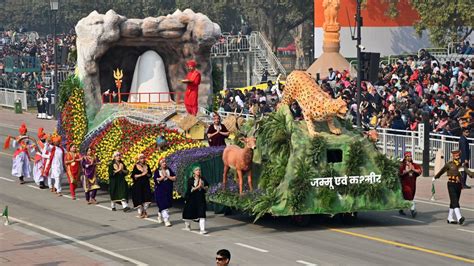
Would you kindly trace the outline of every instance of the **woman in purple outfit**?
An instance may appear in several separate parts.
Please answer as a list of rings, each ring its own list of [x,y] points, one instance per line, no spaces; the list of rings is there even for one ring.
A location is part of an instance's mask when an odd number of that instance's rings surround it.
[[[96,158],[92,149],[88,148],[86,155],[82,159],[81,163],[83,170],[84,175],[83,182],[83,186],[85,193],[87,204],[97,204],[97,201],[95,200],[96,192],[100,187],[97,182],[96,171],[96,166],[98,162]]]
[[[160,159],[160,167],[154,172],[155,189],[154,193],[156,202],[159,210],[158,213],[158,222],[162,223],[164,220],[165,226],[170,227],[171,225],[169,218],[169,213],[168,209],[172,206],[173,183],[176,179],[175,174],[167,167],[165,159]]]

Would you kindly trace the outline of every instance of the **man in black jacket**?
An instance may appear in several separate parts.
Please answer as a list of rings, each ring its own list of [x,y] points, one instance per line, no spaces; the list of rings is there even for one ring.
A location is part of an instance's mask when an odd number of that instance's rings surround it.
[[[461,153],[460,157],[461,161],[461,162],[465,167],[469,167],[470,152],[469,141],[467,138],[470,134],[470,129],[465,127],[462,131],[462,135],[459,140],[459,149]],[[466,182],[467,176],[465,172],[462,172],[462,177],[461,182],[464,190],[465,189],[470,189],[471,187],[466,184]]]

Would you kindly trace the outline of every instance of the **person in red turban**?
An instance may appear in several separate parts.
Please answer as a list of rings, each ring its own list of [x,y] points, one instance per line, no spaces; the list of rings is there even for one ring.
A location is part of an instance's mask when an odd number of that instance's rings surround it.
[[[415,217],[417,213],[415,207],[414,197],[416,190],[416,180],[418,176],[422,173],[421,167],[417,164],[413,162],[412,156],[412,152],[405,152],[403,160],[399,169],[399,176],[401,181],[402,189],[403,196],[405,200],[411,201],[412,205],[410,209],[412,217]],[[404,210],[399,210],[400,215],[405,215]]]
[[[195,116],[198,110],[198,88],[201,81],[201,76],[200,72],[196,70],[197,63],[193,60],[189,60],[186,64],[189,72],[187,73],[186,77],[182,82],[187,84],[184,100],[185,107],[188,113]]]
[[[15,151],[13,155],[12,175],[19,178],[20,184],[25,184],[24,178],[31,178],[30,169],[30,157],[29,152],[34,148],[34,144],[31,140],[27,135],[27,128],[25,123],[22,123],[19,129],[19,135],[14,138],[12,136],[8,136],[5,140],[4,149],[10,149],[10,141],[13,140],[13,146],[15,147]]]

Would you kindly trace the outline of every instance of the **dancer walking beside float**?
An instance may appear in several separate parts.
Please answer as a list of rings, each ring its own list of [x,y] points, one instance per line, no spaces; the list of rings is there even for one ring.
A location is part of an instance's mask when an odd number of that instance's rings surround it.
[[[80,182],[80,167],[81,157],[79,153],[77,152],[77,148],[75,144],[71,144],[69,148],[69,151],[67,152],[65,157],[66,173],[69,185],[72,200],[76,200],[76,198],[75,191],[78,186]]]
[[[416,191],[416,180],[418,176],[422,173],[421,167],[417,164],[413,162],[412,157],[412,152],[405,152],[404,157],[399,170],[399,175],[401,182],[403,195],[404,199],[410,201],[412,205],[410,209],[411,214],[413,218],[417,215],[414,198]],[[400,215],[406,215],[403,210],[399,211]]]
[[[97,182],[96,172],[97,160],[94,155],[94,151],[90,148],[88,148],[86,154],[82,159],[81,163],[83,170],[84,177],[83,178],[83,186],[85,193],[85,197],[88,204],[97,204],[97,201],[95,199],[97,191],[100,187]]]
[[[45,152],[45,148],[48,146],[47,139],[50,137],[45,133],[43,128],[39,128],[37,145],[36,148],[36,152],[34,158],[33,174],[33,178],[35,182],[39,187],[41,189],[45,189],[46,187],[44,180],[43,172],[45,163],[45,159],[43,157],[43,153]]]
[[[151,169],[147,163],[144,155],[140,154],[138,157],[138,161],[135,165],[132,171],[131,175],[133,183],[131,188],[134,207],[138,209],[138,213],[140,218],[148,218],[147,210],[152,200],[152,195],[150,185],[150,179],[152,175]]]
[[[171,223],[169,220],[169,210],[172,206],[173,188],[173,184],[176,180],[176,175],[167,166],[165,159],[164,158],[160,160],[160,167],[155,171],[154,176],[155,189],[154,192],[155,198],[158,208],[158,222],[163,224],[163,220],[166,227],[170,227]]]
[[[13,155],[12,168],[11,174],[20,180],[20,184],[24,184],[24,178],[31,178],[30,169],[30,155],[29,151],[33,149],[34,145],[33,143],[26,134],[27,132],[27,128],[25,123],[22,123],[19,129],[19,135],[13,139],[13,145],[16,149]],[[10,146],[11,136],[7,136],[6,141],[5,139],[4,149],[8,149]]]
[[[468,175],[472,178],[474,177],[474,173],[470,172],[468,168],[463,166],[462,162],[460,160],[460,150],[450,152],[452,153],[452,160],[446,163],[443,167],[434,177],[434,179],[438,179],[443,173],[447,172],[448,179],[447,186],[450,199],[450,203],[448,216],[447,221],[448,224],[463,224],[465,220],[461,213],[460,209],[459,200],[461,195],[462,187],[462,176],[461,172],[465,171],[467,175]],[[453,214],[457,215],[456,216],[457,220],[458,221],[454,220]]]
[[[209,185],[206,179],[201,176],[201,168],[197,166],[193,168],[193,173],[191,177],[187,180],[187,186],[185,198],[185,203],[182,217],[185,222],[185,230],[191,231],[190,220],[199,220],[200,234],[205,234],[208,232],[205,230],[206,208],[206,203],[205,194],[207,189]]]
[[[55,192],[58,196],[62,196],[61,178],[64,173],[64,162],[65,154],[64,149],[60,146],[61,142],[61,136],[57,135],[57,133],[53,133],[51,138],[53,146],[49,149],[49,153],[43,156],[47,158],[44,169],[43,176],[48,176],[48,185],[51,190],[51,192]],[[54,179],[54,184],[52,183]]]
[[[116,151],[113,155],[113,159],[109,166],[109,192],[111,200],[111,207],[112,211],[116,211],[116,202],[121,202],[124,212],[128,212],[130,209],[128,205],[128,186],[125,177],[128,173],[126,167],[122,161],[120,152]]]

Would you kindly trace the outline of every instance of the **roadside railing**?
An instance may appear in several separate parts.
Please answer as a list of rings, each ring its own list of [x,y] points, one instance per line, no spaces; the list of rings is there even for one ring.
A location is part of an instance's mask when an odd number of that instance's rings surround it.
[[[422,135],[417,131],[396,130],[387,128],[378,128],[377,131],[379,135],[379,140],[376,144],[380,151],[389,157],[396,158],[403,158],[404,152],[412,152],[413,160],[417,163],[421,163],[423,158],[423,142]],[[430,133],[430,166],[434,166],[434,159],[438,150],[443,150],[445,159],[449,161],[451,151],[459,149],[459,137],[455,136],[449,136],[432,133]],[[470,146],[470,168],[474,170],[474,139],[469,139],[471,143]]]
[[[112,93],[102,93],[102,104],[118,104],[126,102],[127,103],[151,103],[149,104],[158,103],[171,103],[180,104],[184,103],[184,92],[153,92],[131,93]]]
[[[19,100],[21,101],[21,105],[23,110],[27,110],[28,103],[27,102],[27,92],[23,90],[17,90],[6,88],[0,88],[0,106],[13,108],[15,107],[15,103],[18,99]]]

